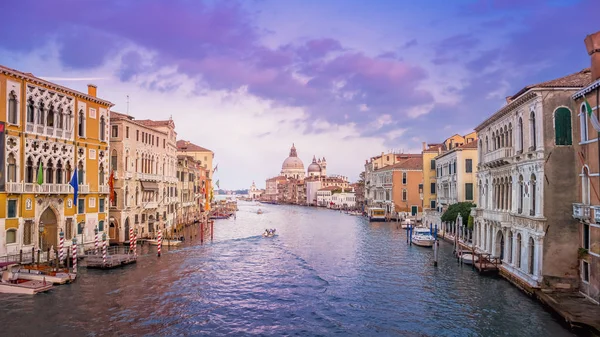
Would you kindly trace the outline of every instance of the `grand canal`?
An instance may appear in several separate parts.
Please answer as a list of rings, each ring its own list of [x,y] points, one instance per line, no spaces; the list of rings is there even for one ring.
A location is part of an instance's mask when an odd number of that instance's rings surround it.
[[[106,272],[81,268],[79,279],[74,284],[58,287],[49,293],[30,297],[2,295],[0,317],[3,336],[55,336],[151,335],[156,336],[197,335],[281,335],[321,336],[337,334],[363,336],[572,336],[546,310],[504,280],[480,276],[470,268],[458,266],[450,254],[452,247],[442,242],[438,268],[432,266],[433,251],[406,244],[406,235],[393,224],[370,224],[364,219],[326,210],[287,206],[259,205],[241,202],[236,219],[215,221],[215,241],[201,246],[198,240],[176,250],[163,250],[163,257],[157,258],[147,247],[141,247],[144,254],[136,265]],[[277,228],[278,236],[268,239],[260,235],[265,228]],[[265,214],[255,214],[260,206]]]

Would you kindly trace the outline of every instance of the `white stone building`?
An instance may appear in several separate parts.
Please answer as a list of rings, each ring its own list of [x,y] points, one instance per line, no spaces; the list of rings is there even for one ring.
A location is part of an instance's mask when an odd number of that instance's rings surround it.
[[[332,194],[331,199],[332,204],[333,208],[342,209],[351,209],[355,208],[356,204],[356,200],[354,191],[343,191],[340,193],[336,193]]]
[[[257,188],[254,181],[253,181],[251,186],[248,192],[248,197],[252,199],[259,199],[263,193],[264,192],[266,191],[262,190],[261,190]]]

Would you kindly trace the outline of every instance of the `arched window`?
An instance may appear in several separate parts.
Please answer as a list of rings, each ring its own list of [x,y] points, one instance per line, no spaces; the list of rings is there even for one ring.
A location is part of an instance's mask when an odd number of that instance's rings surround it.
[[[139,189],[140,188],[136,187],[135,198],[135,206],[138,206],[140,204],[139,193]]]
[[[488,136],[486,136],[485,141],[485,145],[486,153],[489,153],[490,151],[489,147],[489,143]]]
[[[100,164],[99,169],[99,185],[104,185],[105,183],[105,174],[103,164]]]
[[[555,131],[555,141],[556,145],[572,145],[572,138],[571,117],[571,113],[569,109],[562,107],[556,110],[554,115]]]
[[[106,137],[105,138],[106,127],[106,123],[105,118],[103,115],[100,119],[100,139],[101,141],[105,141]]]
[[[402,184],[406,185],[407,183],[407,174],[406,172],[402,172]]]
[[[79,161],[77,170],[78,182],[80,184],[84,184],[84,175],[85,177],[84,166],[83,161]]]
[[[65,114],[66,119],[65,122],[65,130],[70,131],[72,131],[73,121],[73,114],[70,108],[69,108]]]
[[[43,164],[41,159],[42,158],[38,159],[38,162],[35,169],[36,175],[36,182],[44,182],[43,171]],[[41,175],[42,174],[41,178],[39,177],[40,171],[40,166],[42,169]]]
[[[45,110],[44,103],[40,101],[39,105],[37,119],[37,124],[42,125],[44,125],[44,118]]]
[[[585,104],[582,104],[580,114],[580,129],[581,141],[584,142],[588,140],[588,119],[587,110]]]
[[[16,182],[17,180],[16,174],[17,172],[16,164],[16,160],[14,155],[15,154],[11,153],[8,155],[7,164],[7,181],[10,182]]]
[[[537,143],[536,138],[537,140],[536,127],[536,123],[535,112],[532,111],[530,114],[530,135],[531,143],[530,150],[535,150],[537,147]]]
[[[512,129],[512,123],[509,123],[508,128],[508,146],[511,147],[513,146],[513,141],[512,136],[513,138]]]
[[[8,122],[12,124],[18,124],[18,116],[17,99],[16,95],[14,91],[10,91],[12,92],[9,94],[8,115]]]
[[[587,166],[584,166],[582,170],[582,203],[588,205],[590,204],[590,183],[589,170]]]
[[[62,129],[64,128],[64,112],[62,108],[59,108],[57,112],[57,123],[56,127]]]
[[[519,117],[517,128],[518,130],[517,129],[518,135],[517,133],[518,140],[517,138],[518,144],[518,151],[523,151],[524,146],[523,133],[523,122],[521,117]]]
[[[85,115],[83,110],[80,110],[78,116],[78,133],[79,137],[85,137]]]
[[[113,149],[111,155],[111,170],[115,172],[117,171],[118,158],[116,149]]]
[[[523,207],[524,191],[524,184],[523,177],[521,174],[519,177],[519,198],[518,213],[521,214],[522,212]]]
[[[407,201],[407,191],[408,190],[404,189],[402,191],[402,199],[403,201]]]
[[[64,174],[63,170],[63,166],[62,161],[59,160],[57,163],[56,172],[56,183],[58,184],[62,184],[64,183],[63,174]],[[67,178],[68,180],[68,177]]]
[[[493,145],[492,150],[496,150],[496,135],[494,131],[492,134]]]
[[[46,171],[46,183],[50,183],[50,184],[54,183],[53,175],[54,171],[54,167],[53,164],[52,159],[49,159],[47,164]]]
[[[70,164],[71,163],[67,161],[66,163],[65,172],[65,181],[70,181],[72,177],[72,168]]]
[[[47,113],[46,124],[49,127],[54,127],[54,109],[53,105],[50,105]]]
[[[27,123],[34,123],[35,119],[35,111],[33,99],[29,98],[27,106]]]
[[[531,198],[530,215],[532,216],[536,215],[536,178],[535,174],[532,174],[530,178]]]
[[[125,189],[124,200],[124,206],[127,207],[129,206],[129,194],[128,185]]]

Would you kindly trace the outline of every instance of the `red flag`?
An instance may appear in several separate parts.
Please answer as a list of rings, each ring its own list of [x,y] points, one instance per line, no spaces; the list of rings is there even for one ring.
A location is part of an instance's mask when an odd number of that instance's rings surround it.
[[[110,174],[108,185],[109,183],[109,201],[112,202],[113,202],[114,198],[114,171],[111,170],[111,176]]]

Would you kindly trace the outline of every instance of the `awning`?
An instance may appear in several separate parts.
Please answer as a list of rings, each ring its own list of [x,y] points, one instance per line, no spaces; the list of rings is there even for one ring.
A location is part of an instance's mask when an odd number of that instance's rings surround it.
[[[142,187],[143,190],[152,191],[158,191],[158,184],[155,182],[153,182],[141,181]]]

